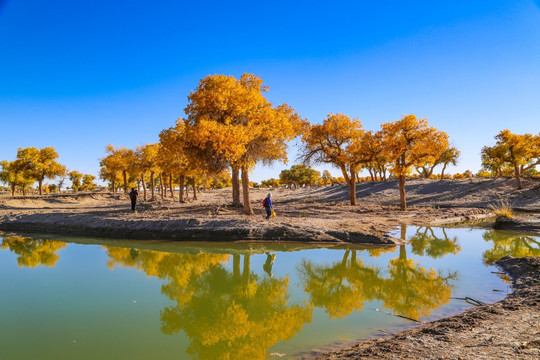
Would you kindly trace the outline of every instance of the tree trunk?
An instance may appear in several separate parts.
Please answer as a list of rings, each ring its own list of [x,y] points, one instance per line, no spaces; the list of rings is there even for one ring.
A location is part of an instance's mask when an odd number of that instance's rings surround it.
[[[160,191],[160,196],[163,201],[164,196],[163,191],[163,179],[161,171],[159,174],[160,189],[159,187]]]
[[[441,180],[445,179],[444,178],[444,174],[447,164],[445,163],[442,169],[441,174]]]
[[[341,264],[341,267],[345,268],[347,263],[350,252],[350,250],[346,250],[343,256]]]
[[[404,260],[408,259],[407,258],[406,249],[405,245],[400,245],[399,259]]]
[[[42,195],[42,180],[38,180],[39,195]]]
[[[371,181],[374,181],[374,177],[372,168],[370,167],[369,166],[368,171],[370,175]]]
[[[184,175],[180,175],[179,180],[179,202],[182,203],[184,202]]]
[[[401,232],[400,233],[400,239],[404,240],[404,241],[408,240],[406,238],[407,226],[408,225],[402,224],[400,227]]]
[[[127,195],[128,190],[127,177],[127,171],[124,170],[123,173],[124,187],[124,191]]]
[[[167,176],[162,176],[163,182],[163,184],[162,189],[164,190],[163,193],[163,197],[166,198],[167,198]]]
[[[151,191],[151,199],[154,200],[155,200],[155,185],[154,172],[152,172],[150,173]]]
[[[250,256],[249,254],[245,254],[244,256],[243,254],[244,260],[243,268],[242,271],[243,278],[246,283],[249,279],[250,273]]]
[[[348,180],[350,200],[351,205],[356,205],[356,181],[355,172],[351,170],[350,178]]]
[[[112,186],[113,194],[116,194],[116,188],[115,179],[112,179]]]
[[[197,200],[197,196],[196,183],[196,179],[194,176],[192,185],[193,193],[193,199],[196,200]]]
[[[401,210],[406,212],[407,208],[405,193],[405,175],[401,174],[399,176],[399,188],[400,198]]]
[[[239,172],[239,168],[235,167],[232,167],[232,187],[233,195],[232,193],[233,201],[233,206],[241,206],[240,197],[240,189]]]
[[[11,185],[11,189],[12,197],[16,196],[15,195],[15,191],[16,187],[15,185]]]
[[[517,189],[522,189],[522,184],[519,172],[519,167],[516,165],[514,165],[515,172],[515,176],[517,184]]]
[[[171,196],[173,201],[175,200],[174,196],[173,183],[173,179],[172,175],[169,175],[169,184]]]
[[[241,175],[242,179],[243,198],[244,202],[244,211],[246,215],[254,215],[254,213],[251,207],[249,195],[249,185],[248,168],[246,167],[242,167]]]
[[[141,174],[141,181],[143,189],[143,197],[144,201],[147,201],[147,194],[146,185],[144,179],[144,174]]]

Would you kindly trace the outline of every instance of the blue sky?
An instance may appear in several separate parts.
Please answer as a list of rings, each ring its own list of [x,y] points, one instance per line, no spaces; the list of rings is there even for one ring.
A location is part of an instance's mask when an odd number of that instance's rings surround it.
[[[480,169],[480,147],[494,143],[493,136],[506,127],[517,133],[540,133],[540,13],[538,2],[528,0],[504,1],[274,1],[270,2],[212,1],[62,1],[0,0],[0,159],[13,160],[18,147],[57,147],[61,161],[71,169],[97,175],[104,148],[109,143],[129,147],[157,141],[159,131],[172,125],[177,118],[183,116],[188,94],[202,77],[215,73],[239,76],[244,72],[259,74],[270,88],[268,96],[275,104],[286,102],[311,122],[321,122],[329,112],[340,112],[360,119],[366,128],[376,130],[382,122],[393,121],[411,113],[427,118],[432,125],[449,133],[452,141],[463,152],[460,164],[450,172]],[[283,166],[278,164],[271,168],[258,166],[252,176],[255,181],[278,176]],[[294,163],[296,151],[292,148],[289,165]]]

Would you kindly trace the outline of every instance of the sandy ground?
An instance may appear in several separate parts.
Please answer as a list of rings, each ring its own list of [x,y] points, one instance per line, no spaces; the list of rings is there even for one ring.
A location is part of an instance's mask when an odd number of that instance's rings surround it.
[[[348,205],[348,188],[341,185],[293,190],[287,189],[251,189],[251,200],[256,216],[244,216],[242,208],[231,208],[231,189],[205,191],[198,194],[198,200],[191,200],[182,204],[169,198],[138,202],[136,214],[130,211],[129,200],[125,194],[81,194],[39,197],[33,196],[12,198],[6,195],[0,196],[0,228],[16,230],[18,225],[26,230],[67,232],[85,234],[92,228],[97,230],[92,235],[140,238],[150,237],[175,238],[197,239],[206,236],[216,240],[291,240],[314,239],[318,241],[339,241],[387,243],[387,234],[400,224],[437,225],[452,223],[489,216],[489,206],[496,205],[501,202],[509,202],[514,208],[530,211],[540,211],[540,180],[525,180],[525,189],[517,191],[513,179],[493,179],[433,180],[416,179],[408,181],[406,187],[409,210],[405,212],[399,210],[399,195],[396,181],[365,183],[357,184],[358,206]],[[261,203],[268,191],[272,192],[274,205],[278,217],[267,221],[263,221],[264,212]],[[369,238],[370,234],[383,240]],[[48,223],[49,227],[39,226]]]

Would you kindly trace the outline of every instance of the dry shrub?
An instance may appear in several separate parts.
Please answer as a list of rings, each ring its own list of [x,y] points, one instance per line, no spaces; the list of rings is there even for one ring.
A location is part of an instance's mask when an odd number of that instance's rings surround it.
[[[489,206],[490,210],[498,217],[496,218],[513,218],[514,215],[511,204],[506,200],[502,200],[497,203],[497,204]]]

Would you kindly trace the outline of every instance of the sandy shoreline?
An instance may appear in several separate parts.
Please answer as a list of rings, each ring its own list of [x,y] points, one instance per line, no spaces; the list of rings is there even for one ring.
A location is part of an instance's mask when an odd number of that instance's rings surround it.
[[[395,181],[357,184],[358,206],[347,205],[347,187],[337,186],[292,190],[279,188],[272,190],[278,218],[267,221],[263,220],[264,211],[260,203],[267,193],[268,189],[251,189],[252,205],[257,215],[249,217],[242,214],[242,209],[230,207],[230,189],[200,192],[198,200],[181,204],[168,198],[138,203],[136,214],[129,211],[129,201],[125,194],[77,194],[56,196],[11,198],[5,195],[0,197],[0,229],[6,230],[102,236],[119,238],[230,241],[289,241],[339,243],[399,244],[400,240],[387,235],[401,224],[433,226],[486,218],[492,216],[488,207],[503,199],[511,202],[514,206],[532,211],[540,209],[540,204],[536,182],[532,181],[527,190],[517,192],[511,179],[426,180],[414,179],[407,183],[408,212],[399,211],[399,194]]]
[[[538,359],[540,355],[540,258],[519,258],[505,257],[495,263],[511,277],[513,292],[504,299],[496,303],[475,307],[455,316],[444,318],[400,333],[388,339],[377,339],[364,341],[344,349],[315,356],[306,356],[305,358],[324,360],[331,359],[358,359],[362,358],[373,359]]]

